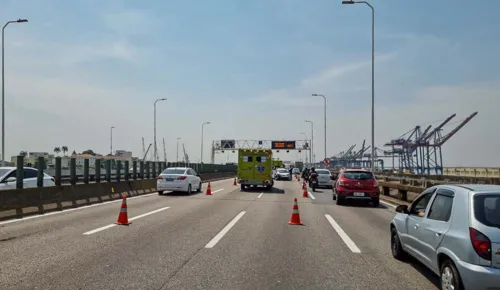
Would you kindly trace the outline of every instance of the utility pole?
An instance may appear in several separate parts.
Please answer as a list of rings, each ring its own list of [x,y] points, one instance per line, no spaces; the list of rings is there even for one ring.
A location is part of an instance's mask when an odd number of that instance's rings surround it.
[[[156,103],[160,101],[164,101],[168,99],[164,98],[161,98],[163,99],[159,99],[155,100],[154,105],[154,161],[158,161],[157,147],[156,136]]]
[[[18,19],[18,20],[6,22],[2,29],[2,152],[1,154],[2,166],[5,166],[5,111],[5,56],[5,39],[4,34],[5,36],[5,30],[8,25],[12,23],[25,23],[29,21],[26,19]]]

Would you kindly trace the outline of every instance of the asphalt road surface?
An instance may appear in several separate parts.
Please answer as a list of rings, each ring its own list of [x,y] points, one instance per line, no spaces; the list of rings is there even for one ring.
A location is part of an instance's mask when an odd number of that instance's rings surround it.
[[[389,223],[394,214],[394,209],[383,204],[376,208],[366,205],[336,206],[331,197],[331,189],[319,190],[310,198],[302,198],[301,185],[296,181],[278,181],[271,192],[260,189],[243,192],[228,179],[211,183],[213,196],[201,194],[160,196],[156,193],[128,199],[128,215],[133,224],[126,226],[114,226],[121,204],[121,200],[24,220],[0,222],[0,289],[258,289],[436,289],[437,278],[417,262],[404,263],[393,259],[390,252]],[[298,198],[300,216],[304,226],[289,225],[294,196]]]

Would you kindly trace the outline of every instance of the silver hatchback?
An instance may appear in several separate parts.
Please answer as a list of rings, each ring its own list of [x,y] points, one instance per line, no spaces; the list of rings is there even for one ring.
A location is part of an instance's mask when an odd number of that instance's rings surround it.
[[[418,260],[439,276],[441,283],[441,289],[462,289],[487,290],[500,289],[500,185],[438,185],[427,189],[409,206],[401,205],[396,208],[396,214],[390,225],[392,254],[396,259],[403,260],[409,254]]]

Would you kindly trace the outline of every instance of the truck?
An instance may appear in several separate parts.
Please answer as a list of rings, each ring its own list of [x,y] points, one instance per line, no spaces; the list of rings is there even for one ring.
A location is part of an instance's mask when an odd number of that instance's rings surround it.
[[[296,161],[295,164],[295,168],[299,168],[299,170],[303,170],[304,164],[304,163],[300,161]]]
[[[273,166],[277,168],[282,168],[284,167],[283,162],[284,161],[280,160],[273,159]]]
[[[238,149],[238,158],[237,179],[242,191],[251,186],[253,187],[262,186],[271,189],[274,184],[272,173],[273,162],[272,157],[272,150],[268,149]]]

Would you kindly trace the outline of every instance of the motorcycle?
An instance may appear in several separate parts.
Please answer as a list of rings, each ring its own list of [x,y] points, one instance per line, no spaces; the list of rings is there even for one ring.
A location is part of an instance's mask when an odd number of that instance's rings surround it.
[[[317,186],[318,186],[318,182],[317,177],[313,176],[311,177],[310,178],[311,183],[311,187],[313,191],[314,193]]]

